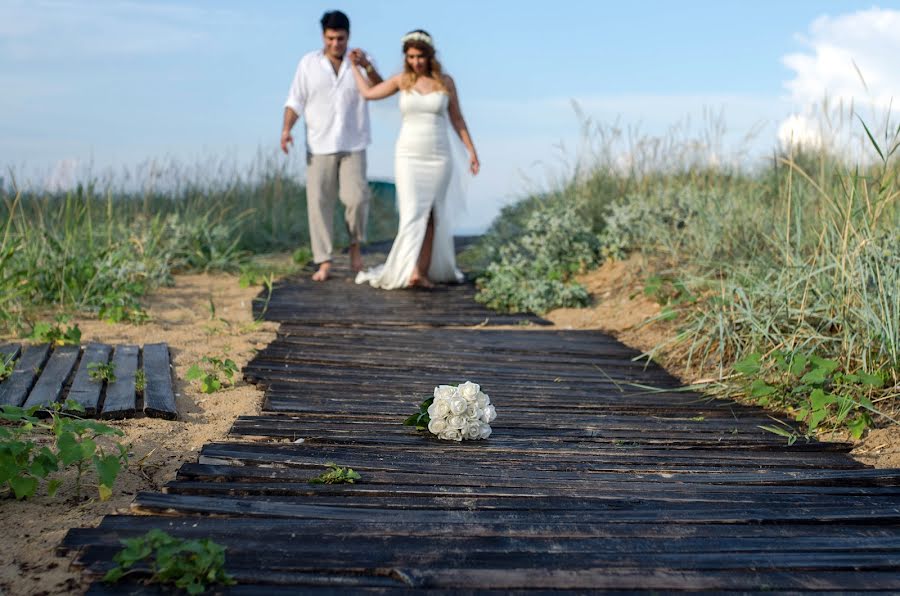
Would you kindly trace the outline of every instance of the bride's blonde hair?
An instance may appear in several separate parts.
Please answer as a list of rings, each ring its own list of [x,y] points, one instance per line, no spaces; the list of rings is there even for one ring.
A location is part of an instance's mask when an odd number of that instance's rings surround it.
[[[413,70],[406,59],[406,53],[411,47],[420,50],[428,61],[427,73],[434,79],[439,90],[448,91],[444,82],[441,64],[437,59],[431,36],[425,30],[417,29],[404,35],[402,50],[404,57],[404,67],[400,82],[400,89],[407,90],[413,88],[417,80],[418,76]]]

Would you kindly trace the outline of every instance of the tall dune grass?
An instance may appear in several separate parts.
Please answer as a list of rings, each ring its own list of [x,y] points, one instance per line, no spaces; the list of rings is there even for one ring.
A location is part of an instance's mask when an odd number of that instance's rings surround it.
[[[308,245],[305,189],[298,174],[273,161],[260,160],[244,171],[229,169],[226,163],[211,162],[200,167],[188,167],[172,162],[143,169],[143,173],[88,178],[71,190],[55,192],[17,188],[16,183],[0,185],[0,222],[3,232],[0,247],[0,325],[8,328],[23,325],[29,306],[38,305],[93,311],[113,320],[142,320],[139,298],[152,287],[169,282],[172,273],[182,271],[237,271],[251,255],[291,250]],[[389,238],[395,233],[396,219],[391,185],[375,183],[368,238],[375,240]],[[336,242],[339,246],[348,239],[340,207],[335,214]]]
[[[605,259],[639,251],[653,263],[655,278],[670,281],[661,318],[677,320],[678,334],[658,349],[683,356],[689,367],[717,368],[725,376],[733,363],[750,353],[804,352],[838,360],[844,370],[876,372],[896,387],[900,377],[900,180],[900,129],[886,129],[876,136],[857,119],[858,133],[865,136],[872,159],[853,164],[824,148],[776,150],[766,164],[751,168],[741,165],[741,159],[711,158],[708,139],[627,138],[623,132],[592,124],[592,136],[600,141],[589,167],[581,167],[564,185],[506,208],[468,260],[486,268],[480,282],[481,300],[514,310],[529,302],[527,283],[510,291],[511,263],[497,263],[505,247],[530,233],[528,223],[535,213],[562,213],[574,207],[602,243],[593,266]],[[563,303],[546,300],[543,311]],[[503,288],[503,300],[496,300],[498,286]]]

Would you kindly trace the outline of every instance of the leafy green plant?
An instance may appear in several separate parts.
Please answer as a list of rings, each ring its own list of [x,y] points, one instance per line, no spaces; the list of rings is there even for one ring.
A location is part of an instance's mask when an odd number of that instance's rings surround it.
[[[39,322],[34,325],[28,338],[42,343],[50,343],[58,346],[69,345],[79,345],[81,340],[81,330],[77,324],[63,328],[62,325],[68,322],[71,318],[61,315],[56,317],[56,323]]]
[[[40,410],[36,407],[28,409],[5,405],[0,410],[0,445],[0,486],[6,486],[18,500],[34,496],[41,482],[52,473],[74,467],[76,472],[75,485],[75,498],[80,499],[83,479],[88,469],[93,469],[97,477],[99,498],[105,501],[111,496],[113,485],[123,464],[127,464],[127,447],[113,440],[104,448],[103,439],[123,435],[123,431],[95,421],[80,419],[69,412],[85,411],[77,402],[68,401],[64,404],[56,404],[50,409]],[[48,480],[47,491],[50,496],[55,495],[61,483],[58,478]],[[39,413],[49,418],[49,422],[39,417]]]
[[[109,570],[103,578],[105,582],[114,583],[130,573],[146,575],[148,584],[172,585],[191,594],[200,594],[214,584],[233,585],[237,582],[225,570],[225,548],[209,539],[193,540],[185,540],[174,537],[158,529],[154,529],[139,537],[122,540],[124,548],[112,557],[117,566]]]
[[[419,407],[419,411],[413,414],[404,420],[403,425],[408,426],[414,426],[418,431],[426,430],[430,421],[430,416],[427,409],[432,405],[434,399],[433,395],[422,402]]]
[[[314,478],[309,480],[309,483],[316,484],[341,484],[346,483],[353,484],[356,480],[360,480],[361,476],[351,468],[341,467],[331,461],[325,464],[329,470]]]
[[[807,433],[811,434],[824,425],[831,428],[845,426],[855,438],[859,438],[873,423],[872,415],[882,415],[874,406],[871,395],[884,386],[884,374],[861,371],[850,372],[844,371],[838,361],[803,352],[775,350],[765,357],[758,352],[753,352],[735,364],[734,369],[744,379],[743,392],[760,405],[784,408],[793,414],[795,419],[807,425]]]
[[[143,292],[143,288],[133,284],[125,287],[109,291],[100,298],[100,304],[98,314],[99,318],[105,321],[115,323],[128,322],[138,324],[146,323],[151,318],[135,296]]]
[[[312,250],[308,247],[304,246],[296,249],[292,254],[292,260],[295,264],[303,266],[312,261],[313,257]]]
[[[88,365],[88,374],[91,379],[97,382],[103,382],[112,383],[116,381],[115,368],[115,362],[99,363],[101,362],[93,362]]]
[[[529,216],[522,233],[499,248],[497,260],[489,264],[483,275],[477,282],[479,291],[475,300],[500,311],[542,313],[553,308],[583,306],[589,303],[589,296],[584,287],[574,281],[573,276],[599,264],[599,240],[572,201],[556,200],[540,204]]]
[[[188,371],[185,378],[190,381],[199,381],[200,389],[203,393],[214,393],[223,387],[223,383],[229,385],[233,385],[235,374],[240,371],[233,360],[226,358],[219,358],[206,356],[201,359],[201,363],[192,365]],[[220,378],[220,375],[225,378]]]
[[[138,369],[135,374],[135,391],[142,393],[146,387],[146,372],[142,369]]]

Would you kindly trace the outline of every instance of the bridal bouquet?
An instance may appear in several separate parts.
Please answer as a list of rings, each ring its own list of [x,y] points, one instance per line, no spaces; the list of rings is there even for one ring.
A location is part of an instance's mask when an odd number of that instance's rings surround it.
[[[492,430],[489,424],[496,418],[496,411],[490,400],[489,396],[482,392],[479,385],[468,381],[457,386],[441,385],[435,388],[433,396],[422,403],[419,412],[409,417],[404,423],[420,430],[427,430],[441,439],[458,441],[489,438]]]

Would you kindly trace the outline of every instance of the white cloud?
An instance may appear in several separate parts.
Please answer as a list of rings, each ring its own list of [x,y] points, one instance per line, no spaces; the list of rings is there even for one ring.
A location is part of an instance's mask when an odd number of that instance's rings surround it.
[[[807,50],[785,56],[782,62],[795,73],[785,84],[794,113],[782,122],[779,128],[779,138],[784,144],[793,143],[816,147],[825,145],[858,157],[862,151],[872,155],[856,115],[866,122],[877,138],[883,138],[890,125],[892,102],[895,97],[900,97],[900,72],[895,58],[900,54],[900,10],[872,9],[836,16],[822,16],[813,21],[806,35],[799,38]]]

